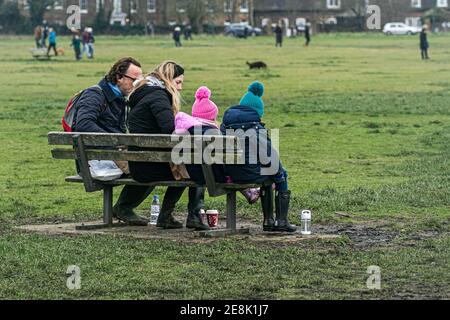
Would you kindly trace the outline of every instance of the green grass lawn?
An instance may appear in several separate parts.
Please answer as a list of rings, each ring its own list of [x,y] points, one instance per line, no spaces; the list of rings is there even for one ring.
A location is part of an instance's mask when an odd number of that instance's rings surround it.
[[[60,38],[58,45],[65,48],[65,55],[48,61],[37,61],[31,58],[32,38],[1,38],[0,43],[0,141],[3,149],[0,155],[0,298],[179,299],[235,299],[450,298],[450,35],[430,35],[430,61],[421,61],[417,36],[386,37],[376,34],[331,34],[314,37],[310,48],[303,48],[303,39],[286,39],[283,48],[275,48],[273,37],[238,39],[219,37],[198,37],[176,49],[169,37],[97,37],[95,60],[75,62],[69,38]],[[64,176],[74,174],[73,162],[52,160],[47,142],[48,131],[61,130],[60,119],[70,97],[79,90],[98,82],[116,59],[130,55],[139,60],[146,72],[165,59],[174,59],[186,67],[183,111],[190,112],[196,88],[207,84],[222,115],[226,108],[239,102],[249,83],[257,79],[265,84],[265,121],[268,127],[280,129],[280,151],[293,194],[291,220],[298,224],[298,212],[305,207],[313,210],[313,226],[324,228],[366,226],[357,235],[343,231],[337,240],[311,240],[291,245],[269,240],[259,245],[245,239],[225,239],[206,244],[100,236],[44,236],[19,232],[13,227],[27,223],[36,224],[55,220],[84,221],[101,218],[101,193],[86,194],[81,185],[64,183]],[[67,290],[65,271],[73,263],[82,269],[82,290]],[[370,264],[381,267],[382,290],[370,290],[366,288],[367,268]],[[259,205],[249,206],[241,196],[238,203],[238,214],[258,222],[262,221]],[[266,70],[249,70],[245,61],[263,60],[270,67]],[[207,199],[208,206],[224,211],[225,197]],[[184,212],[186,197],[177,206],[177,212]],[[144,213],[150,205],[150,199],[139,208]],[[388,241],[375,241],[381,233]]]

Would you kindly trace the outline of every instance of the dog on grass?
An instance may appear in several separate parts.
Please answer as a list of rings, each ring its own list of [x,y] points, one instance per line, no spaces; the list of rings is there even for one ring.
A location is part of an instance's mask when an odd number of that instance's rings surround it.
[[[65,54],[64,48],[60,47],[59,46],[56,50],[58,54],[59,55],[60,55],[64,56]]]
[[[263,61],[258,61],[251,63],[247,61],[246,63],[249,67],[251,69],[259,69],[263,68],[263,69],[267,68],[267,67],[266,63],[262,62]]]

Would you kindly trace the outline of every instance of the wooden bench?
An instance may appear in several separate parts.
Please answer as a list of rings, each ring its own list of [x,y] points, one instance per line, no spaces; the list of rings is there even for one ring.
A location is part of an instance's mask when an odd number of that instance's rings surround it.
[[[55,147],[51,151],[53,158],[78,160],[80,175],[66,177],[65,181],[75,183],[83,183],[87,193],[103,190],[103,221],[102,225],[86,226],[78,226],[78,229],[89,229],[115,226],[112,221],[113,187],[123,185],[168,186],[181,186],[185,187],[200,186],[192,181],[163,181],[147,183],[141,183],[129,178],[121,178],[110,181],[101,181],[93,179],[90,172],[88,162],[90,160],[117,160],[170,163],[172,159],[172,151],[177,152],[174,148],[178,146],[182,138],[187,140],[190,146],[181,154],[188,159],[199,158],[199,146],[204,150],[214,141],[215,151],[212,155],[228,161],[232,160],[239,164],[243,160],[238,138],[230,136],[176,136],[160,134],[123,134],[101,133],[82,133],[48,132],[48,144],[55,146],[66,146],[66,148]],[[248,229],[236,229],[236,192],[241,189],[261,187],[257,184],[229,184],[216,182],[211,164],[206,164],[204,156],[200,158],[202,170],[205,177],[206,187],[210,196],[214,197],[226,195],[226,229],[208,231],[204,233],[226,234],[235,233],[248,233]],[[145,151],[129,151],[128,147],[135,147],[146,148]],[[187,149],[189,153],[184,153]]]
[[[30,50],[31,53],[33,58],[38,59],[49,59],[53,56],[51,55],[47,55],[47,48],[34,48]]]

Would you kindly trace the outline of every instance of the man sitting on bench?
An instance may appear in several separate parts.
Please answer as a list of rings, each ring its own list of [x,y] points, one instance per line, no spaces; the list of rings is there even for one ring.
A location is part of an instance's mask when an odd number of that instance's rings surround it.
[[[94,86],[89,88],[84,91],[77,102],[74,120],[72,128],[73,132],[126,133],[126,114],[127,110],[126,105],[125,96],[129,95],[133,87],[133,82],[138,79],[142,79],[142,72],[140,63],[131,57],[127,57],[119,60],[114,64],[108,74],[99,82],[98,86]],[[133,209],[140,205],[147,197],[153,189],[153,187],[125,185],[116,204],[113,206],[113,215],[114,217],[131,225],[147,226],[148,220],[135,214]]]

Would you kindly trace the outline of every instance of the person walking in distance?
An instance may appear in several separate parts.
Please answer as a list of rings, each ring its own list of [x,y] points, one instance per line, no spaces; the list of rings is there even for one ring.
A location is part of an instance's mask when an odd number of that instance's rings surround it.
[[[173,34],[173,39],[175,42],[175,46],[177,47],[181,47],[182,45],[180,40],[181,28],[177,26],[178,27],[175,27]]]
[[[89,59],[93,59],[94,57],[94,46],[95,40],[93,32],[93,30],[90,26],[88,29],[88,44],[87,42],[88,49],[88,53],[89,53],[88,57]]]
[[[280,23],[278,23],[275,28],[275,32],[276,42],[276,47],[282,47],[283,34],[283,30]]]
[[[35,37],[36,48],[40,48],[42,47],[41,43],[42,33],[42,27],[40,26],[36,26],[36,28],[34,30],[34,39]]]
[[[421,54],[422,60],[430,59],[428,55],[428,51],[429,45],[427,38],[427,32],[426,34],[427,27],[428,26],[424,25],[420,34],[420,44]]]
[[[187,40],[192,40],[192,28],[190,24],[189,24],[185,26],[184,31],[184,39]]]
[[[49,56],[50,51],[53,47],[53,49],[56,57],[58,54],[58,53],[56,49],[56,33],[53,28],[49,28],[49,46],[47,52],[47,56]]]
[[[82,33],[82,37],[81,35],[82,41],[82,54],[86,54],[86,57],[89,58],[89,51],[88,47],[89,37],[88,27],[86,27]]]
[[[49,32],[49,28],[46,21],[44,21],[44,26],[42,28],[41,46],[43,48],[47,48],[46,41]]]
[[[305,36],[305,45],[303,46],[307,47],[309,46],[310,40],[310,25],[312,25],[308,22],[307,24],[306,22],[305,28],[305,32],[304,30]]]
[[[71,46],[73,47],[75,55],[76,60],[80,60],[82,58],[81,47],[81,42],[78,30],[74,29],[72,31],[72,42]]]

